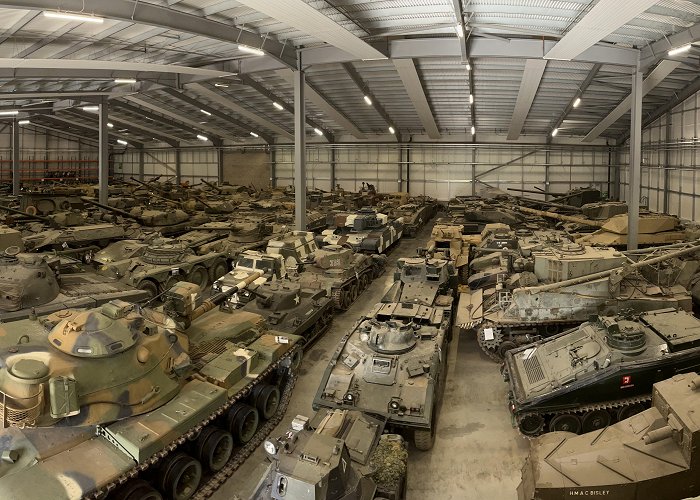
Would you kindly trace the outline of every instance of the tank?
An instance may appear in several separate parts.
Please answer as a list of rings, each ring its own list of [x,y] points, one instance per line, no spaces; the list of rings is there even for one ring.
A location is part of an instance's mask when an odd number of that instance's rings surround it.
[[[102,247],[108,245],[111,241],[124,238],[126,234],[123,226],[115,224],[104,223],[102,224],[92,224],[80,226],[67,227],[62,229],[51,229],[23,237],[24,245],[28,250],[37,251],[44,251],[52,249],[59,250],[69,248],[77,249],[95,245]]]
[[[267,254],[282,256],[289,275],[294,275],[294,279],[305,287],[317,290],[325,290],[332,299],[336,310],[347,310],[371,281],[382,274],[386,266],[386,257],[382,255],[366,255],[338,245],[327,245],[319,249],[315,242],[313,233],[305,231],[292,231],[269,241],[267,248]]]
[[[438,220],[432,229],[430,239],[427,244],[426,253],[434,258],[446,260],[450,260],[457,271],[461,283],[466,283],[469,275],[469,266],[470,250],[471,246],[481,243],[481,237],[465,234],[465,225],[452,222],[448,220]]]
[[[61,211],[67,211],[75,209],[83,209],[85,204],[81,197],[84,195],[83,190],[78,187],[64,187],[58,189],[54,189],[37,191],[26,191],[21,194],[20,199],[20,210],[31,215],[46,215]]]
[[[700,360],[700,320],[684,310],[665,309],[638,314],[628,313],[613,317],[596,316],[576,328],[549,338],[511,350],[505,354],[504,376],[509,384],[509,406],[520,431],[528,437],[549,431],[588,432],[601,429],[644,409],[651,397],[653,383],[661,379],[696,369]]]
[[[575,188],[570,190],[566,193],[556,193],[544,190],[533,190],[508,188],[509,191],[531,193],[543,195],[549,195],[553,197],[551,201],[557,203],[564,203],[576,207],[581,207],[586,204],[601,202],[602,198],[602,194],[600,190],[592,187],[586,187],[584,188]]]
[[[358,321],[352,330],[342,338],[323,375],[313,402],[315,411],[321,408],[357,410],[386,419],[387,430],[410,436],[418,450],[432,449],[436,428],[436,412],[445,384],[448,340],[452,323],[452,295],[436,295],[431,289],[420,290],[421,283],[412,283],[409,291],[402,286],[401,297],[410,292],[403,302],[380,302]],[[424,285],[429,286],[430,275],[423,269]],[[411,289],[417,287],[416,293]]]
[[[435,200],[424,197],[414,199],[410,202],[405,202],[396,206],[389,205],[379,211],[385,211],[393,219],[402,219],[404,224],[403,235],[405,237],[413,238],[422,227],[436,215],[438,206]],[[398,193],[405,194],[407,198],[407,193]]]
[[[646,265],[651,265],[667,259],[696,251],[699,242],[682,249],[635,264],[625,264],[623,256],[612,249],[581,247],[568,255],[552,250],[535,255],[535,273],[520,273],[488,290],[490,295],[485,298],[483,289],[460,297],[459,311],[470,310],[469,324],[461,325],[463,329],[476,328],[477,339],[482,350],[495,361],[500,361],[508,350],[556,333],[584,322],[591,314],[615,315],[624,309],[631,308],[640,312],[674,307],[688,310],[692,309],[692,300],[686,289],[678,285],[662,288],[646,280],[637,270]]]
[[[166,239],[157,239],[138,251],[135,256],[121,260],[105,263],[96,267],[98,274],[114,279],[145,291],[153,298],[168,289],[177,281],[186,281],[197,284],[204,290],[219,278],[228,272],[229,266],[225,253],[211,252],[198,256],[189,245],[175,241]]]
[[[247,221],[221,222],[212,222],[196,227],[197,230],[208,231],[225,235],[224,237],[202,245],[198,249],[198,253],[215,252],[225,253],[229,260],[235,259],[242,251],[257,249],[265,246],[271,238],[283,231],[283,227],[268,219],[256,221],[252,217]]]
[[[20,253],[18,247],[6,249],[0,260],[0,321],[5,322],[14,321],[38,315],[45,315],[65,308],[94,307],[115,299],[128,300],[134,302],[145,300],[149,296],[143,291],[90,272],[75,271],[71,265],[62,265],[60,256]]]
[[[403,233],[403,218],[390,220],[388,216],[366,208],[353,213],[342,213],[334,215],[332,225],[335,229],[327,229],[322,232],[319,239],[322,244],[332,244],[349,247],[355,251],[369,253],[384,253],[395,243],[400,239]]]
[[[43,320],[26,320],[6,325],[2,336],[0,379],[2,398],[0,453],[8,458],[0,471],[0,498],[48,499],[104,498],[109,492],[117,498],[189,498],[200,488],[210,492],[223,482],[279,421],[286,407],[301,355],[297,338],[269,330],[259,316],[239,311],[232,313],[215,308],[228,297],[224,292],[201,302],[198,286],[183,281],[168,292],[163,309],[143,309],[123,301],[112,301],[97,309],[60,311]]]
[[[397,434],[381,434],[384,427],[383,421],[357,411],[331,410],[318,412],[312,419],[299,415],[293,420],[288,431],[278,438],[265,440],[264,447],[270,463],[252,498],[258,500],[293,498],[297,500],[370,500],[374,499],[401,500],[405,498],[408,463],[407,447],[403,438]]]
[[[700,483],[696,480],[700,474],[700,427],[695,416],[700,406],[700,378],[697,373],[685,373],[654,383],[651,408],[608,427],[579,436],[566,432],[555,432],[532,440],[529,455],[522,470],[522,481],[517,489],[519,500],[551,500],[578,497],[606,497],[634,500],[676,500],[700,496]]]
[[[303,338],[304,345],[309,345],[326,332],[332,322],[333,314],[333,303],[330,297],[322,290],[316,290],[305,288],[299,283],[285,281],[268,282],[256,287],[252,293],[253,299],[244,304],[242,310],[258,314],[263,317],[273,328],[286,334],[292,334]]]

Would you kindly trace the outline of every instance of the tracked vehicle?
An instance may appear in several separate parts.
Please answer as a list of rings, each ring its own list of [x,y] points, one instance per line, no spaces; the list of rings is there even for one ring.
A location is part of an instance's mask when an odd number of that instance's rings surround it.
[[[407,457],[406,443],[398,434],[381,434],[385,424],[381,420],[357,411],[333,410],[319,412],[311,419],[298,415],[292,422],[290,429],[277,439],[268,439],[263,446],[271,463],[253,495],[254,500],[293,498],[297,500],[370,500],[374,499],[401,500],[406,497]]]
[[[435,282],[430,279],[429,264],[408,262],[403,265],[402,274],[411,274],[415,279],[408,288],[405,283],[389,290],[384,302],[375,305],[340,342],[323,376],[313,402],[313,408],[354,409],[386,418],[388,429],[409,435],[418,449],[427,450],[432,447],[435,435],[437,406],[444,388],[448,341],[452,324],[452,295],[439,294],[439,287],[430,283],[440,283],[440,277],[447,278],[447,263],[441,267]],[[412,273],[419,267],[424,267],[420,273]],[[403,302],[388,301],[399,299]]]
[[[143,309],[123,301],[114,301],[89,311],[66,310],[50,316],[45,321],[25,320],[5,326],[0,348],[0,390],[2,394],[2,429],[0,433],[0,453],[10,458],[0,470],[0,498],[51,499],[103,498],[110,492],[117,498],[190,498],[200,486],[213,491],[264,438],[278,422],[287,403],[300,357],[297,338],[268,330],[259,316],[239,311],[234,313],[213,309],[226,299],[227,293],[219,293],[200,303],[198,286],[183,281],[168,292],[163,310]]]
[[[601,429],[644,409],[651,397],[652,385],[659,380],[696,369],[700,361],[700,320],[685,311],[665,309],[634,315],[630,314],[613,317],[596,317],[572,330],[507,352],[505,356],[504,376],[509,382],[509,405],[520,431],[530,436],[549,431],[588,432]]]
[[[607,497],[634,500],[676,500],[700,496],[700,445],[700,426],[696,416],[700,406],[700,378],[697,373],[685,373],[654,384],[651,408],[604,428],[579,436],[566,432],[555,432],[532,440],[530,454],[522,470],[522,481],[517,490],[519,500],[557,500],[567,498]]]
[[[334,228],[324,230],[319,238],[321,244],[333,244],[347,247],[358,252],[381,254],[385,252],[402,237],[404,227],[403,218],[391,219],[385,214],[378,213],[371,209],[365,208],[353,213],[334,214],[330,225]]]

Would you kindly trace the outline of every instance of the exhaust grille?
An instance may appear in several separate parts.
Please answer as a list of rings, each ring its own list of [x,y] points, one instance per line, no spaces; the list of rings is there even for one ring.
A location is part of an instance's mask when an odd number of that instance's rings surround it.
[[[530,384],[534,384],[541,381],[545,378],[541,365],[537,356],[533,356],[523,360],[523,364],[525,368],[528,380]]]

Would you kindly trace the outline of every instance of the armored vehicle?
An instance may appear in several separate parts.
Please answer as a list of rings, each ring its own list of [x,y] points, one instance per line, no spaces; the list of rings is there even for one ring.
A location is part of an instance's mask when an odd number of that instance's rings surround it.
[[[585,188],[575,188],[570,190],[566,193],[556,193],[544,190],[533,190],[508,188],[509,191],[522,192],[543,195],[549,195],[553,197],[551,201],[557,203],[564,203],[576,207],[581,207],[586,204],[601,202],[602,198],[602,194],[600,190],[592,187],[587,187]]]
[[[262,316],[275,329],[286,334],[292,334],[302,337],[305,345],[309,345],[327,330],[333,320],[333,304],[330,297],[323,291],[304,288],[301,284],[285,280],[274,282],[268,282],[256,287],[252,293],[254,300],[249,300],[242,309]]]
[[[437,406],[444,389],[448,342],[452,321],[452,295],[437,295],[437,290],[426,290],[426,294],[410,292],[405,298],[406,302],[384,302],[377,304],[342,338],[325,371],[313,402],[313,408],[354,409],[386,418],[388,429],[411,435],[415,446],[421,450],[429,450],[434,442]],[[427,271],[422,275],[428,279]]]
[[[407,303],[429,305],[436,303],[438,297],[453,297],[457,287],[457,278],[454,267],[450,261],[431,258],[412,257],[414,258],[398,258],[397,267],[394,273],[394,282],[382,298],[382,302],[389,303]]]
[[[673,309],[665,309],[634,315],[630,314],[613,317],[595,317],[573,330],[506,352],[504,376],[509,382],[509,405],[519,429],[526,435],[536,435],[544,431],[588,432],[602,428],[642,410],[651,397],[653,383],[676,374],[694,370],[700,362],[700,320],[686,312]]]
[[[56,212],[83,208],[85,204],[81,197],[84,193],[79,187],[65,187],[58,190],[54,189],[37,191],[24,191],[20,197],[20,210],[31,215],[47,215]]]
[[[391,220],[386,214],[377,213],[371,209],[361,209],[355,213],[343,213],[333,215],[332,229],[325,229],[319,238],[321,244],[334,244],[350,248],[357,252],[376,253],[384,253],[395,243],[400,239],[403,233],[403,218]]]
[[[410,203],[406,203],[387,210],[389,216],[394,219],[402,218],[404,226],[403,231],[403,236],[408,237],[415,237],[417,233],[423,226],[427,222],[435,216],[437,211],[437,203],[433,200],[427,200],[415,201]]]
[[[477,197],[465,196],[459,196],[450,200],[447,206],[447,210],[450,216],[457,222],[463,223],[470,233],[477,233],[483,230],[485,225],[490,224],[504,224],[515,227],[524,223],[526,219],[521,215],[497,200],[490,200]]]
[[[302,231],[293,231],[269,241],[266,253],[283,257],[287,267],[296,280],[305,287],[317,290],[325,290],[332,299],[337,310],[347,310],[371,281],[382,274],[386,266],[386,257],[382,255],[365,255],[337,245],[327,245],[321,248],[316,247],[313,233]]]
[[[94,224],[79,226],[68,227],[61,229],[51,229],[23,237],[25,247],[29,250],[36,251],[43,251],[53,249],[59,250],[69,248],[77,249],[87,247],[94,244],[103,247],[107,245],[113,240],[120,239],[125,237],[125,229],[120,225],[105,223],[103,224]]]
[[[148,298],[148,294],[143,291],[96,274],[80,270],[75,272],[70,265],[62,266],[60,257],[36,254],[20,253],[18,247],[10,248],[5,250],[0,260],[0,321],[6,322],[26,318],[32,315],[45,315],[62,309],[81,307],[94,307],[115,299],[137,302]],[[69,272],[61,272],[67,268],[71,268]]]
[[[200,303],[199,287],[182,281],[168,292],[163,310],[143,309],[119,299],[87,311],[68,310],[55,313],[43,321],[25,320],[5,326],[0,349],[0,390],[2,394],[0,453],[8,457],[0,471],[0,498],[47,499],[103,498],[110,492],[117,498],[189,498],[195,493],[205,472],[207,490],[215,489],[266,436],[281,417],[288,400],[301,354],[296,336],[284,336],[267,329],[259,316],[239,311],[234,313],[213,309],[227,298],[225,292]]]
[[[613,250],[585,248],[582,255],[567,255],[550,251],[535,256],[535,273],[522,273],[508,283],[502,282],[492,289],[489,298],[480,297],[478,293],[471,294],[468,302],[464,293],[460,298],[459,310],[470,309],[469,325],[463,325],[467,329],[477,327],[477,339],[482,350],[494,360],[500,361],[508,350],[580,324],[592,314],[614,315],[626,308],[632,308],[640,312],[674,307],[688,310],[692,309],[692,301],[686,289],[678,285],[663,288],[651,283],[635,271],[641,267],[698,250],[699,242],[682,249],[635,264],[619,263],[622,256]],[[586,253],[596,252],[597,258],[586,258]]]
[[[275,235],[282,231],[283,227],[267,219],[258,221],[212,222],[198,226],[196,230],[208,231],[225,235],[225,237],[201,245],[198,249],[198,253],[217,252],[226,254],[228,260],[233,260],[242,252],[263,247]]]
[[[298,500],[370,500],[374,499],[401,500],[406,496],[407,461],[408,457],[405,440],[398,434],[382,434],[383,421],[357,411],[349,410],[319,411],[311,420],[299,414],[292,422],[289,430],[277,439],[268,439],[263,445],[271,462],[252,497],[256,500],[281,499],[291,498]]]
[[[118,280],[145,291],[149,293],[152,298],[171,287],[177,281],[186,281],[197,284],[204,289],[228,271],[228,265],[225,254],[213,252],[197,256],[189,245],[170,240],[160,239],[152,242],[133,257],[105,264],[97,267],[98,273]]]
[[[554,432],[531,441],[531,452],[522,470],[522,481],[517,490],[519,500],[554,500],[579,497],[603,497],[636,500],[677,500],[700,496],[700,484],[697,479],[700,475],[700,426],[696,416],[700,406],[700,377],[695,373],[685,373],[654,383],[651,408],[608,427],[579,436],[566,432]]]
[[[451,222],[447,220],[438,220],[431,230],[431,237],[427,244],[426,253],[431,256],[438,259],[450,260],[459,274],[460,282],[466,283],[469,273],[469,267],[470,249],[471,245],[480,243],[482,238],[464,234],[464,225]]]

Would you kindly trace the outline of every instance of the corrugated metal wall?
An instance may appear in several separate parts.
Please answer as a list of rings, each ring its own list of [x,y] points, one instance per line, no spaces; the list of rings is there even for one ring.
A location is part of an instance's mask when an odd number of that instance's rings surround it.
[[[198,148],[186,149],[182,148],[181,153],[181,180],[192,184],[199,183],[200,177],[215,183],[218,175],[218,155],[216,149],[208,148]],[[162,149],[145,149],[144,154],[144,180],[157,176],[165,178],[175,176],[176,154],[173,148]],[[114,158],[114,169],[115,175],[121,174],[127,180],[130,176],[137,177],[139,173],[139,151],[131,148],[120,154],[116,154]]]

